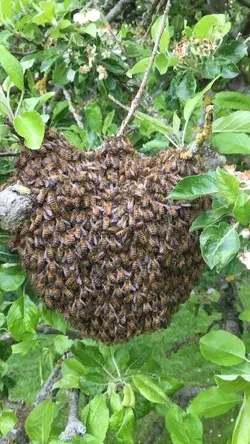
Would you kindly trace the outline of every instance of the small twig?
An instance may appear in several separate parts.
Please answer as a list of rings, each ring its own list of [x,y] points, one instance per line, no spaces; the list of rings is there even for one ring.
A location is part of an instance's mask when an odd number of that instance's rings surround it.
[[[11,157],[18,156],[19,154],[19,152],[11,152],[8,151],[4,152],[0,152],[0,157]]]
[[[170,5],[170,0],[168,0],[167,4],[164,11],[163,17],[162,24],[157,37],[156,40],[150,61],[148,67],[145,72],[142,82],[138,91],[136,95],[131,104],[130,109],[127,116],[123,122],[118,133],[118,137],[123,135],[126,128],[133,116],[139,104],[140,99],[149,77],[158,49],[158,47],[160,43],[161,37],[165,28],[166,23],[166,19],[169,11]]]
[[[69,107],[69,111],[73,114],[75,120],[78,126],[82,129],[84,128],[82,121],[82,117],[77,113],[72,103],[71,97],[68,91],[64,88],[63,89],[63,93],[65,98],[68,103]]]
[[[116,4],[109,12],[106,16],[105,19],[107,22],[110,22],[116,19],[117,15],[118,17],[130,2],[131,4],[131,0],[119,0]]]
[[[177,353],[182,346],[188,344],[194,344],[198,343],[201,337],[210,332],[210,331],[215,325],[219,323],[219,321],[215,320],[213,320],[211,324],[208,327],[205,332],[198,332],[195,336],[191,337],[186,337],[181,341],[175,342],[170,349],[166,350],[165,353],[169,359],[172,353]]]
[[[36,328],[36,332],[42,334],[46,335],[50,334],[55,335],[60,335],[63,333],[62,332],[50,326],[41,324]],[[9,332],[7,332],[0,335],[0,342],[7,342],[11,345],[16,343],[16,342],[12,337]],[[82,337],[80,332],[76,330],[72,330],[71,329],[67,330],[66,335],[70,339],[74,340],[77,339],[81,339]]]
[[[71,390],[73,391],[68,391],[68,395],[70,399],[69,410],[68,422],[66,427],[64,431],[60,434],[60,439],[64,441],[71,441],[76,435],[81,436],[83,436],[86,432],[86,428],[84,424],[80,421],[78,420],[79,398],[80,392],[76,389]]]

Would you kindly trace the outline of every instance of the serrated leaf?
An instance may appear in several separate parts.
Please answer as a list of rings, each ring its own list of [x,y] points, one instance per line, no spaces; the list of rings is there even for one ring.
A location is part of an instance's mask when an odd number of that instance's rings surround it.
[[[176,405],[172,405],[168,410],[166,418],[166,425],[167,429],[171,436],[172,444],[202,444],[202,440],[203,430],[202,424],[198,417],[194,415],[188,414],[182,411],[180,407]]]
[[[82,341],[78,340],[79,341],[75,341],[71,349],[72,352],[75,357],[81,362],[85,365],[89,367],[94,367],[95,369],[99,368],[103,368],[104,362],[102,354],[99,351],[97,346],[89,346],[85,345]]]
[[[215,210],[209,210],[202,213],[192,224],[190,228],[190,232],[212,225],[216,225],[217,221],[218,222],[224,217],[228,214],[230,214],[230,210],[228,208],[222,207]]]
[[[0,266],[0,288],[5,291],[13,291],[20,287],[24,281],[26,277],[26,274],[20,270],[20,268],[11,264],[7,264]]]
[[[67,323],[62,314],[58,312],[55,310],[48,309],[43,306],[42,307],[42,314],[46,322],[47,323],[58,330],[65,334],[66,334],[67,327]]]
[[[135,408],[135,397],[133,389],[131,385],[132,384],[126,384],[123,389],[123,393],[124,395],[122,403],[122,406],[127,407]]]
[[[127,76],[131,78],[134,74],[136,74],[140,73],[145,72],[149,64],[150,60],[151,57],[147,57],[136,63],[131,69],[126,72]]]
[[[234,216],[238,222],[239,222],[243,225],[248,226],[248,225],[250,221],[250,204],[249,195],[243,191],[240,191],[238,194],[237,199],[236,199],[233,211]]]
[[[21,90],[24,90],[24,82],[23,69],[19,61],[2,45],[0,45],[0,63],[7,74],[15,85],[15,86]]]
[[[250,433],[250,424],[249,420],[250,414],[250,396],[248,396],[244,395],[244,399],[239,413],[236,420],[235,427],[233,433],[232,440],[232,444],[247,444],[249,443]]]
[[[133,383],[134,383],[136,387],[143,396],[151,402],[156,403],[163,404],[169,401],[168,400],[168,399],[161,387],[156,383],[154,379],[148,376],[140,374],[140,375],[135,376],[133,379]]]
[[[16,341],[21,341],[22,339],[29,338],[35,335],[35,329],[38,323],[39,315],[38,310],[35,304],[30,300],[28,296],[23,295],[12,304],[8,313],[8,328],[11,334]]]
[[[212,143],[218,150],[222,154],[250,154],[250,136],[244,133],[233,133],[230,132],[226,133],[221,133],[212,135]]]
[[[14,118],[13,123],[15,129],[18,134],[25,139],[24,144],[29,148],[35,150],[39,149],[42,143],[44,136],[45,129],[43,120],[39,114],[35,111],[26,111]]]
[[[207,334],[200,339],[200,349],[203,356],[210,361],[223,366],[229,366],[236,365],[244,361],[246,352],[244,343],[239,338],[232,334],[226,331],[221,330],[219,331],[214,331]]]
[[[235,202],[238,193],[240,184],[236,177],[230,174],[226,171],[220,168],[216,168],[216,174],[218,189],[221,196],[230,204],[236,203]]]
[[[240,243],[239,236],[237,232],[233,226],[228,224],[222,221],[218,226],[211,226],[206,228],[203,232],[200,237],[200,242],[202,255],[205,261],[212,270],[216,266],[222,267],[228,264],[232,258],[236,255],[240,247]]]
[[[124,407],[113,414],[110,419],[109,426],[109,430],[112,435],[115,435],[116,443],[119,444],[134,444],[133,435],[134,430],[135,422],[134,414],[132,409],[128,407]]]
[[[232,133],[250,133],[250,111],[237,111],[225,117],[222,117],[214,121],[213,126],[213,133],[229,132]]]
[[[241,397],[234,393],[228,393],[223,391],[216,387],[212,387],[203,391],[196,396],[191,402],[191,403],[187,409],[187,413],[189,413],[199,416],[197,417],[203,416],[207,418],[212,418],[223,414],[231,409],[242,401]]]
[[[82,411],[81,418],[87,429],[87,432],[102,441],[104,441],[108,429],[109,421],[109,410],[106,404],[106,400],[105,396],[101,395],[96,395],[86,406]]]
[[[222,92],[218,92],[212,102],[214,104],[222,109],[226,109],[245,110],[250,110],[250,97],[244,94],[238,92],[228,91],[220,91]]]
[[[213,194],[218,192],[217,182],[215,177],[209,173],[199,174],[201,175],[190,176],[186,177],[178,182],[168,197],[168,199],[179,200],[179,199],[192,200],[196,199],[198,197],[204,196],[208,194]]]
[[[25,430],[27,434],[31,440],[40,444],[48,444],[54,412],[54,405],[51,399],[46,399],[48,400],[43,401],[36,406],[31,412],[28,417],[25,423]]]
[[[100,106],[96,103],[89,103],[86,108],[85,112],[85,116],[89,126],[92,131],[96,134],[101,134],[102,124],[102,114]]]
[[[0,416],[0,431],[4,437],[6,435],[14,428],[15,425],[18,421],[18,419],[13,412],[3,412]]]

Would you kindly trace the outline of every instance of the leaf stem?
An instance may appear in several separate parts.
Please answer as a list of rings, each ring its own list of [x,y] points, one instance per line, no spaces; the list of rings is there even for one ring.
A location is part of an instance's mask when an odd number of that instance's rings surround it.
[[[24,95],[24,89],[21,93],[21,95],[16,111],[14,117],[17,117],[18,113],[22,103]]]

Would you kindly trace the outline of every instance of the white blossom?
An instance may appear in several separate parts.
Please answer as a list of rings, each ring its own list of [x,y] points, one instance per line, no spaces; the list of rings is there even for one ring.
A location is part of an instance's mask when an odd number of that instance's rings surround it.
[[[241,231],[241,235],[244,239],[248,239],[250,236],[250,230],[246,228],[245,228]]]
[[[94,9],[93,9],[89,11],[88,11],[86,15],[87,20],[91,22],[97,22],[95,21],[99,20],[100,16],[100,12],[98,10]]]
[[[74,14],[73,19],[74,22],[77,23],[82,24],[80,25],[86,24],[89,20],[86,15],[81,12]]]
[[[106,79],[108,75],[106,69],[101,65],[100,64],[97,68],[97,72],[99,73],[99,80],[101,80]]]
[[[247,269],[250,269],[250,251],[246,251],[239,256],[239,260],[245,265]]]

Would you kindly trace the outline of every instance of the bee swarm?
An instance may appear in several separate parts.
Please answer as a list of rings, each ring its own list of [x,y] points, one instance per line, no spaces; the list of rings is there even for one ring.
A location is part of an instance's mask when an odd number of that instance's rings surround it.
[[[198,282],[202,267],[202,260],[199,248],[198,234],[189,232],[190,223],[210,204],[205,198],[190,202],[169,202],[166,197],[181,178],[201,171],[199,158],[182,159],[179,150],[169,150],[152,157],[144,158],[134,150],[129,141],[121,137],[116,137],[106,140],[102,149],[91,152],[81,152],[70,145],[68,141],[50,130],[41,149],[35,152],[22,148],[17,162],[15,180],[19,180],[32,191],[34,210],[30,219],[26,220],[11,242],[11,248],[18,250],[24,267],[30,272],[33,285],[47,307],[57,309],[67,317],[73,326],[80,329],[83,335],[109,343],[126,341],[135,335],[165,327],[169,324],[171,316],[187,298],[193,286]]]

